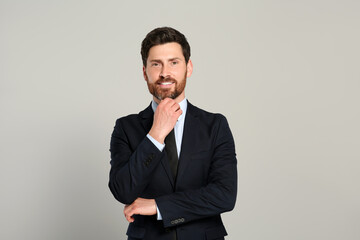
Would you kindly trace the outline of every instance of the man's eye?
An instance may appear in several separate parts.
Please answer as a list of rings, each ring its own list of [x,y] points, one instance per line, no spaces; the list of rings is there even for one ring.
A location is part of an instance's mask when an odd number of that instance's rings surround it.
[[[173,65],[175,65],[179,63],[177,61],[173,61],[172,64]]]
[[[158,66],[160,64],[156,63],[152,63],[152,66]]]

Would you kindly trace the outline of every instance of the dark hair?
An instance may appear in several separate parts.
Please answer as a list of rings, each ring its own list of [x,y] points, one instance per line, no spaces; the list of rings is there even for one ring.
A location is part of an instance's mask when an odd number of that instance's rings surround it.
[[[181,33],[175,29],[168,27],[160,27],[162,28],[157,28],[148,33],[145,38],[142,42],[141,47],[141,54],[144,67],[146,64],[150,48],[157,45],[174,42],[178,43],[181,45],[183,54],[185,59],[185,62],[188,63],[190,56],[190,46],[185,36]]]

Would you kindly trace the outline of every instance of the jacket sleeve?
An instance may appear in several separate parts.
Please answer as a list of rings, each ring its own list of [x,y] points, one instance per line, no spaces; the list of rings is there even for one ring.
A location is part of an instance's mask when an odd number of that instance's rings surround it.
[[[225,116],[220,115],[219,128],[214,144],[214,153],[211,160],[211,165],[207,185],[199,189],[191,190],[187,190],[180,192],[175,192],[171,194],[162,196],[155,199],[162,216],[164,227],[171,227],[191,221],[216,215],[233,209],[235,205],[237,190],[237,164],[234,141]]]
[[[139,143],[134,151],[131,149],[131,145],[129,139],[124,130],[122,119],[118,119],[111,137],[110,149],[111,155],[111,167],[109,179],[109,187],[115,198],[123,204],[130,204],[139,197],[151,179],[152,173],[161,160],[162,154],[154,144],[145,136],[141,142]]]

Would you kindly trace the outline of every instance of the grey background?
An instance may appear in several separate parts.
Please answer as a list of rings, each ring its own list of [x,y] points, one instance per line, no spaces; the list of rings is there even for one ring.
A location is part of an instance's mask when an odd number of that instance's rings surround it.
[[[123,206],[113,198],[107,186],[109,167],[109,140],[115,121],[119,117],[140,111],[148,105],[151,99],[141,73],[140,44],[146,33],[158,26],[172,26],[183,32],[191,43],[194,72],[187,85],[186,96],[194,104],[209,111],[224,113],[227,117],[235,138],[238,157],[239,183],[238,199],[235,209],[223,216],[231,240],[345,239],[350,240],[360,239],[360,150],[360,114],[359,110],[360,66],[360,2],[355,0],[249,1],[38,1],[8,1],[0,0],[0,191],[0,239],[125,239],[126,223],[122,214]]]

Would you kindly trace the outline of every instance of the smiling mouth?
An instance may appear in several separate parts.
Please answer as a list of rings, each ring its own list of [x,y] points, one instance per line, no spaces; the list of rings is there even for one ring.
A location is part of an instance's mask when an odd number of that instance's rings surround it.
[[[161,87],[170,87],[171,86],[176,82],[172,81],[166,81],[162,82],[158,82],[157,84]]]

